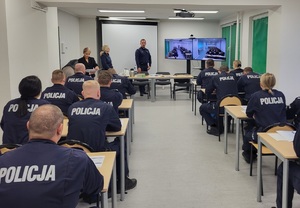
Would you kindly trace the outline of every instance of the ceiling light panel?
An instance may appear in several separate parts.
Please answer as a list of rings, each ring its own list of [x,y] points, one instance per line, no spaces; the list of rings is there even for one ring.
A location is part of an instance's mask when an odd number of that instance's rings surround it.
[[[145,11],[141,10],[98,10],[99,12],[104,13],[145,13]]]

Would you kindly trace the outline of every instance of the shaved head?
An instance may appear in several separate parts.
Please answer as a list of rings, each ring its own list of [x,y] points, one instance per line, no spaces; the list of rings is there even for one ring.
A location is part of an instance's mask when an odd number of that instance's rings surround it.
[[[100,99],[100,86],[98,82],[94,80],[89,80],[84,82],[82,88],[83,86],[83,90],[82,93],[85,99],[88,98]]]
[[[84,64],[80,63],[77,63],[75,66],[75,73],[78,72],[83,72],[81,73],[85,74],[86,69]]]

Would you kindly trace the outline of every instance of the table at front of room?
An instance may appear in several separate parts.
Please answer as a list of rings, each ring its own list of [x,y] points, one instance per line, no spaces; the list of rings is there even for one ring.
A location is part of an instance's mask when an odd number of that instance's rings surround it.
[[[112,208],[116,208],[116,201],[117,197],[116,190],[116,166],[115,164],[116,152],[94,152],[90,153],[86,153],[93,161],[95,161],[95,156],[97,161],[97,157],[104,157],[103,164],[99,167],[96,163],[97,168],[99,171],[103,176],[104,180],[104,184],[103,188],[101,192],[101,208],[108,208],[108,197],[107,192],[108,194],[109,185],[111,177],[112,175],[112,185],[111,189],[112,195]]]
[[[167,79],[191,79],[194,77],[191,75],[149,75],[142,77],[136,76],[136,75],[133,77],[128,77],[129,79],[134,80],[150,80],[150,92],[151,102],[155,102],[156,99],[154,91],[155,85],[155,80],[160,79],[160,80]]]
[[[258,133],[258,162],[257,167],[258,165],[257,172],[257,201],[261,203],[261,199],[262,171],[262,153],[261,155],[262,148],[262,144],[263,144],[273,152],[279,159],[283,161],[283,175],[282,182],[283,180],[282,197],[282,208],[287,208],[287,201],[288,187],[289,165],[289,160],[298,159],[294,150],[293,146],[293,142],[285,141],[278,141],[271,137],[269,133]]]
[[[249,119],[245,113],[245,107],[247,106],[225,106],[224,109],[225,113],[224,111],[224,153],[227,154],[228,140],[228,130],[227,126],[228,122],[228,114],[234,118],[236,123],[236,147],[235,166],[235,170],[238,171],[239,171],[239,156],[240,136],[240,120],[247,120]]]
[[[120,139],[120,146],[121,144],[120,151],[120,157],[121,165],[120,163],[121,175],[121,200],[123,201],[125,197],[125,136],[128,131],[127,131],[129,119],[127,118],[120,118],[122,125],[122,127],[120,131],[114,132],[106,132],[106,137],[119,137]],[[62,137],[66,137],[68,133],[68,118],[64,118],[63,123],[63,128]],[[129,140],[129,136],[127,135],[128,140]]]

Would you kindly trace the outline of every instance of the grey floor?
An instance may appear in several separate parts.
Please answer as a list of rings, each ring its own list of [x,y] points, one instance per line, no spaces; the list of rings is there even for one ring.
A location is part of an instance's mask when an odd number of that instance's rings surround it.
[[[126,194],[125,201],[118,200],[117,207],[122,208],[177,208],[181,207],[188,208],[241,208],[268,208],[275,206],[276,190],[276,177],[274,173],[274,157],[263,157],[263,169],[264,195],[260,204],[256,200],[256,163],[254,164],[253,177],[249,176],[249,166],[240,156],[240,171],[235,171],[234,165],[235,149],[235,134],[229,134],[228,155],[223,154],[223,136],[220,143],[217,137],[206,134],[206,127],[201,125],[201,118],[198,112],[195,117],[191,109],[191,101],[186,93],[178,92],[176,101],[171,100],[169,96],[169,88],[158,88],[156,102],[150,102],[146,96],[142,97],[135,95],[135,111],[134,140],[132,144],[132,151],[129,160],[130,176],[138,180],[138,186]],[[300,207],[300,196],[295,194],[294,207]],[[93,206],[80,201],[78,208],[87,208]],[[109,207],[112,204],[109,199]]]

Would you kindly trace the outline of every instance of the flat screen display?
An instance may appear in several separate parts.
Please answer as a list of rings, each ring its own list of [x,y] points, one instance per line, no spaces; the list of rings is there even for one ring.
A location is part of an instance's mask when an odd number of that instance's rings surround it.
[[[168,59],[188,60],[191,60],[192,58],[193,44],[193,39],[165,39],[165,58]]]
[[[226,59],[226,39],[224,38],[195,38],[197,39],[193,39],[193,59],[196,60],[203,60],[212,59],[216,61],[225,61]]]

